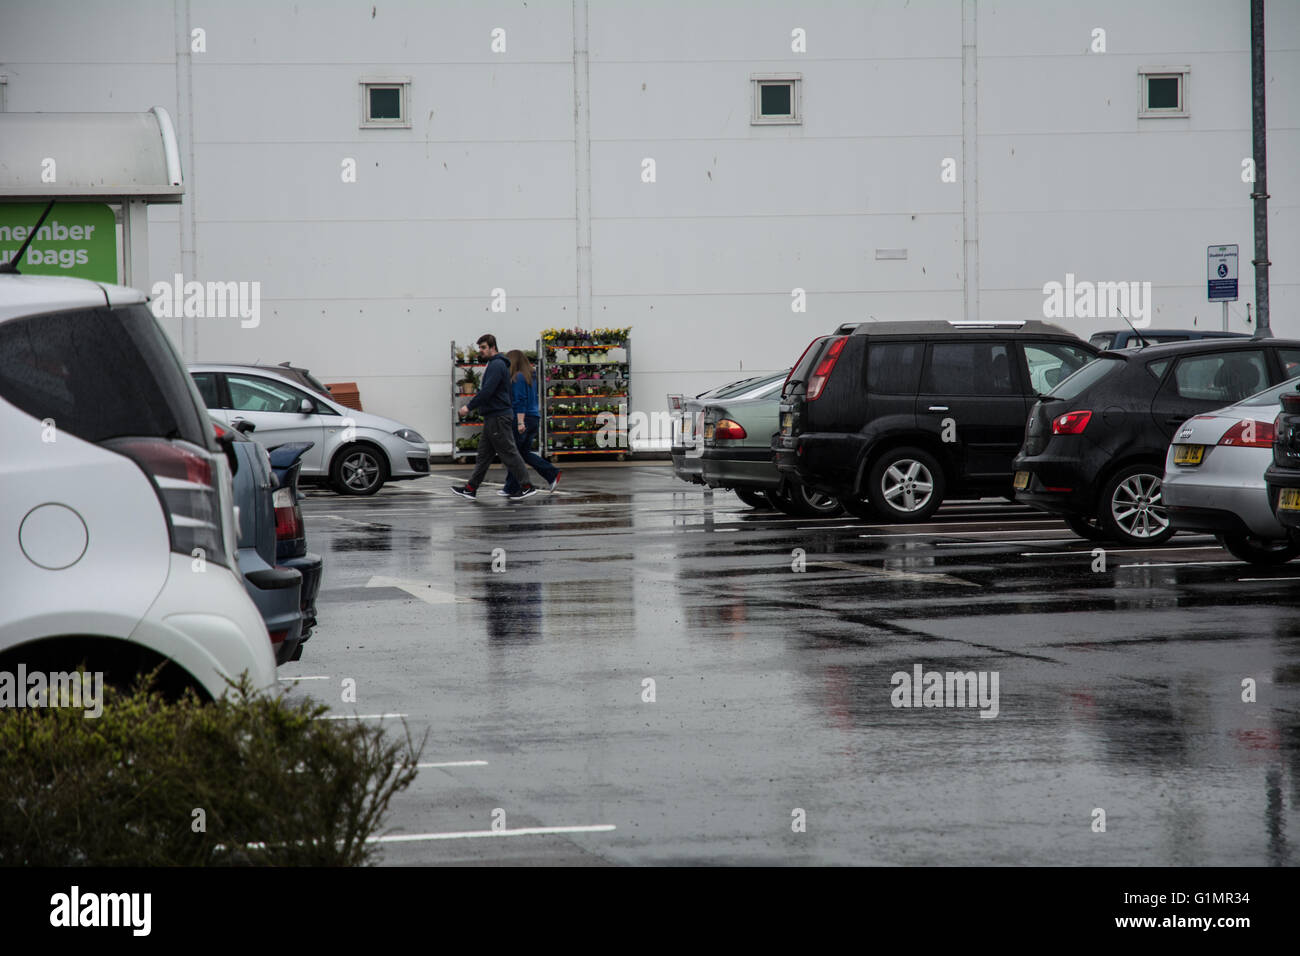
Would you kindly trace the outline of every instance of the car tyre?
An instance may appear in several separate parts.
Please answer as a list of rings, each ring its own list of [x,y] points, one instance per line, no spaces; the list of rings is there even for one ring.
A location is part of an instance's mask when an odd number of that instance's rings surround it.
[[[769,497],[777,508],[791,517],[836,517],[844,513],[844,509],[838,500],[801,484],[790,482],[777,491],[767,493]]]
[[[946,484],[942,466],[930,453],[916,447],[901,447],[885,452],[871,467],[868,478],[866,496],[879,516],[889,522],[921,522],[933,516],[943,502]]]
[[[1109,539],[1105,530],[1100,526],[1096,519],[1090,519],[1080,515],[1064,515],[1060,516],[1072,533],[1084,539],[1096,542],[1105,541]]]
[[[1120,469],[1106,484],[1100,499],[1098,526],[1108,535],[1125,544],[1140,545],[1161,545],[1177,532],[1169,521],[1162,494],[1163,472],[1159,467],[1147,464],[1139,464]]]
[[[1300,543],[1285,539],[1265,539],[1253,535],[1233,534],[1219,534],[1215,536],[1222,547],[1235,557],[1251,564],[1264,566],[1285,564],[1300,554]]]
[[[733,491],[742,502],[752,508],[763,510],[772,510],[774,505],[763,491],[746,488],[734,488]]]
[[[373,446],[359,443],[344,446],[334,457],[330,470],[331,486],[340,494],[352,496],[369,496],[376,493],[389,478],[389,466],[385,455]]]

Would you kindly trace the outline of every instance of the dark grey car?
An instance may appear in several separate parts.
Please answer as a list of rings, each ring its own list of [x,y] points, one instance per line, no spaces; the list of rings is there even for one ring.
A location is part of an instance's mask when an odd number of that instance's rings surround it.
[[[292,660],[302,637],[303,619],[300,601],[303,578],[299,570],[276,566],[277,541],[275,508],[273,496],[275,481],[265,449],[239,432],[217,425],[232,441],[231,447],[238,460],[238,468],[233,478],[234,501],[237,519],[237,565],[245,583],[245,588],[266,623],[277,665]]]

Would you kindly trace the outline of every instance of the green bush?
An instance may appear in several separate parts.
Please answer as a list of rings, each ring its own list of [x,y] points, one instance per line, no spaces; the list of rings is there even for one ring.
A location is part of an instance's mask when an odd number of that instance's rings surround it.
[[[66,866],[357,865],[373,862],[378,847],[366,840],[380,829],[391,798],[412,782],[423,743],[389,741],[381,728],[358,721],[318,720],[329,709],[306,700],[290,701],[279,695],[254,694],[246,678],[224,700],[202,704],[191,694],[171,704],[143,681],[127,693],[105,687],[103,716],[88,720],[81,709],[57,707],[0,710],[0,866]]]

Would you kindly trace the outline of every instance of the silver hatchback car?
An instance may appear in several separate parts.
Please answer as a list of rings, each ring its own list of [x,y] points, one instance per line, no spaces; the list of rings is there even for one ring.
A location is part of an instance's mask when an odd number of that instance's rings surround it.
[[[302,458],[301,478],[327,481],[340,494],[362,496],[375,494],[387,481],[421,478],[430,475],[430,450],[427,441],[411,427],[377,415],[356,411],[314,392],[307,391],[289,377],[263,367],[226,364],[192,364],[188,369],[212,417],[234,428],[242,421],[255,425],[249,436],[268,449],[288,442],[309,441],[315,444]]]
[[[1180,530],[1215,533],[1223,547],[1236,557],[1254,564],[1283,564],[1300,554],[1300,544],[1292,542],[1271,509],[1263,474],[1273,459],[1274,423],[1281,393],[1297,391],[1300,379],[1292,378],[1225,408],[1191,418],[1178,429],[1167,452],[1162,492],[1172,525]]]

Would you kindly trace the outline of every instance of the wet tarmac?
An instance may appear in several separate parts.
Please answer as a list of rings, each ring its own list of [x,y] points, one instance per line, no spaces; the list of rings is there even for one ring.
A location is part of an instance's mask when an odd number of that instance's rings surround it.
[[[1295,865],[1300,831],[1300,626],[1294,613],[1300,564],[1261,569],[1231,559],[1210,537],[1177,536],[1160,549],[1095,548],[1053,519],[998,500],[949,505],[929,524],[873,526],[851,519],[791,519],[676,480],[666,462],[567,468],[558,491],[513,504],[485,484],[476,503],[449,494],[467,467],[388,487],[371,500],[314,492],[303,502],[309,545],[326,559],[317,628],[300,661],[279,669],[286,684],[348,715],[429,736],[417,782],[394,800],[382,856],[386,863]],[[356,680],[357,703],[340,700],[346,678]]]

